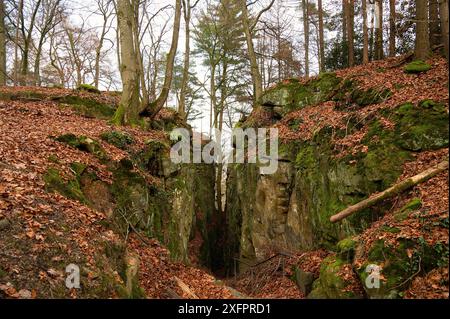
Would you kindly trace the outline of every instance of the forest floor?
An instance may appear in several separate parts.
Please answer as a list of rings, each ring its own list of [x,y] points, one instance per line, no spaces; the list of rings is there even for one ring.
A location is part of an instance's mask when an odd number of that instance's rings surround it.
[[[28,98],[0,98],[0,298],[101,297],[121,297],[117,296],[103,296],[100,282],[106,265],[98,262],[98,256],[105,243],[116,244],[123,239],[103,224],[107,215],[59,194],[45,191],[43,176],[49,168],[56,168],[68,178],[73,175],[70,165],[75,158],[93,168],[104,182],[111,182],[111,173],[96,157],[56,141],[53,137],[69,133],[88,136],[98,141],[111,159],[118,161],[126,156],[125,152],[100,139],[102,133],[116,129],[107,120],[84,116],[76,110],[61,105],[57,100],[61,96],[77,95],[104,103],[117,103],[117,95],[74,92],[70,90],[21,87],[0,89],[0,94],[9,95],[24,92],[38,93]],[[294,265],[318,276],[320,263],[330,252],[320,250],[304,253],[296,252],[285,260],[284,270],[280,271],[280,262],[276,258],[259,269],[256,274],[245,273],[237,278],[219,281],[205,269],[170,261],[168,250],[155,239],[144,240],[133,234],[128,239],[127,250],[139,257],[139,282],[148,298],[171,298],[171,291],[182,297],[191,298],[177,284],[176,277],[185,283],[198,298],[238,298],[244,296],[255,298],[305,298],[291,278]],[[446,239],[448,246],[448,229],[432,226],[436,222],[448,218],[448,171],[397,197],[391,211],[361,235],[368,240],[381,238],[387,241],[394,241],[401,236],[421,237],[430,242]],[[448,99],[447,79],[448,69],[443,60],[435,58],[430,61],[435,67],[435,73],[406,77],[397,69],[388,67],[397,60],[388,60],[337,72],[340,77],[357,76],[362,79],[391,87],[395,94],[386,102],[364,108],[360,112],[373,112],[381,108],[399,104],[402,99],[415,100],[434,98],[439,101]],[[406,292],[406,298],[448,298],[448,265],[422,276],[413,277],[411,288]],[[83,263],[86,280],[82,285],[92,288],[92,294],[81,294],[75,289],[65,294],[63,266],[69,261]],[[419,222],[424,216],[412,217],[400,223],[393,220],[392,213],[413,197],[419,197],[428,212],[428,223],[432,231]],[[412,162],[406,163],[401,179],[415,174],[447,157],[448,149],[420,153]],[[325,104],[312,110],[307,108],[290,115],[303,118],[307,124],[308,118],[320,116],[322,122],[335,123],[337,115],[330,110],[330,105]],[[120,130],[134,136],[136,147],[142,147],[147,139],[163,139],[165,132],[143,130],[121,126]],[[290,132],[280,122],[281,137],[288,139],[308,138],[309,131]],[[358,147],[361,136],[349,136],[341,145],[349,152]],[[379,232],[383,225],[395,225],[401,233]],[[159,178],[149,176],[149,183],[159,183]],[[381,67],[387,69],[385,73],[378,72]],[[114,280],[122,281],[116,272]],[[233,286],[239,293],[227,286]]]

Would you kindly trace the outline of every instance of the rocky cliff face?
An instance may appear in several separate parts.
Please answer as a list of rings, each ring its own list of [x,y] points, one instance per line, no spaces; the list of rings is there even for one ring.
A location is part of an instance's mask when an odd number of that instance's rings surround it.
[[[45,178],[47,189],[57,191],[65,195],[79,200],[110,215],[113,226],[123,233],[133,230],[137,230],[150,237],[158,238],[170,250],[172,260],[189,262],[189,242],[197,235],[201,238],[200,259],[202,264],[210,266],[211,260],[212,235],[208,227],[215,213],[214,198],[214,181],[215,171],[213,165],[204,165],[196,166],[187,164],[179,165],[172,164],[168,152],[170,146],[163,141],[148,141],[144,148],[136,152],[130,152],[129,158],[124,158],[118,162],[109,160],[98,142],[89,138],[70,134],[57,137],[57,140],[93,154],[104,162],[112,174],[112,185],[100,181],[95,172],[84,165],[76,162],[71,165],[76,173],[76,178],[66,183],[62,181],[57,171],[48,171]],[[119,132],[113,131],[105,136],[106,141],[126,149],[126,137]],[[149,177],[155,177],[159,180],[149,181]]]
[[[306,82],[294,80],[281,83],[267,92],[263,96],[256,111],[239,126],[244,127],[272,126],[279,128],[281,140],[279,169],[274,175],[260,175],[256,164],[237,164],[229,166],[227,186],[228,255],[253,260],[262,257],[269,248],[300,250],[305,251],[320,248],[336,251],[336,245],[340,240],[359,234],[384,215],[393,204],[389,201],[363,211],[337,224],[330,224],[329,217],[376,192],[384,190],[395,182],[403,172],[403,166],[422,152],[448,147],[448,108],[443,100],[435,100],[412,96],[396,99],[397,89],[382,85],[366,87],[354,76],[341,77],[335,74],[325,74]],[[345,263],[335,259],[327,261],[335,268]],[[324,266],[323,274],[331,269]]]

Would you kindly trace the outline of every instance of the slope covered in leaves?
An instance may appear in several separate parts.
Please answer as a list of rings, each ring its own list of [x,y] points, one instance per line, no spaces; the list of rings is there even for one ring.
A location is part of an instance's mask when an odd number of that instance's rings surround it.
[[[138,237],[130,236],[127,240],[113,230],[108,221],[108,214],[90,208],[79,201],[67,198],[56,192],[48,192],[45,188],[44,174],[50,169],[58,170],[66,181],[72,180],[76,172],[71,164],[75,161],[83,164],[103,182],[111,183],[111,173],[99,157],[57,141],[55,138],[64,134],[72,134],[89,138],[98,142],[111,161],[118,161],[128,156],[127,152],[101,139],[102,133],[118,130],[134,139],[132,148],[141,149],[147,140],[163,140],[168,137],[161,131],[146,131],[125,127],[113,127],[105,120],[80,115],[78,111],[62,105],[50,97],[57,96],[82,96],[110,103],[115,102],[111,96],[77,92],[59,89],[14,88],[2,88],[1,93],[8,97],[0,100],[0,298],[105,298],[124,297],[117,288],[126,284],[120,275],[121,261],[118,255],[124,251],[140,257],[139,280],[144,292],[142,296],[153,298],[167,298],[167,288],[180,296],[184,296],[179,286],[174,284],[174,277],[179,278],[201,298],[230,298],[231,294],[228,289],[215,284],[215,279],[204,271],[169,261],[167,250],[154,239],[145,244]],[[70,264],[79,265],[81,273],[81,289],[67,289],[65,285],[65,267]],[[21,92],[34,92],[34,98],[8,98]],[[148,183],[158,184],[159,178],[148,175]]]
[[[449,108],[448,75],[448,65],[445,59],[435,56],[425,61],[430,67],[428,71],[413,74],[405,72],[408,56],[400,56],[334,72],[331,76],[336,76],[338,84],[318,102],[311,102],[311,95],[302,88],[310,86],[315,89],[322,77],[287,80],[274,87],[260,108],[256,108],[241,126],[270,126],[278,128],[282,145],[290,146],[296,143],[317,148],[317,153],[330,152],[330,158],[349,167],[365,167],[356,165],[371,151],[371,147],[378,147],[382,158],[390,157],[385,136],[396,136],[400,150],[407,149],[408,159],[387,165],[398,171],[390,185],[415,175],[448,159],[448,137],[442,137],[448,130],[448,122],[427,122],[426,113],[439,114],[440,118],[448,117]],[[349,251],[353,257],[346,261],[338,245],[323,255],[318,264],[326,257],[323,264],[324,287],[329,287],[331,276],[335,276],[337,281],[347,285],[339,297],[345,298],[348,292],[352,292],[352,296],[371,297],[368,291],[364,291],[364,270],[368,263],[379,263],[386,272],[386,277],[381,276],[381,280],[391,292],[396,290],[396,297],[413,298],[448,298],[449,292],[448,269],[448,250],[449,244],[448,221],[449,215],[448,174],[448,169],[433,178],[377,205],[382,211],[381,215],[371,217],[371,223],[362,233],[347,240],[354,245]],[[436,132],[440,132],[439,142],[430,148],[414,145],[406,145],[401,141],[413,135],[419,140],[424,141]],[[424,114],[422,119],[420,111],[402,122],[402,130],[398,130],[398,124],[404,110],[422,110]],[[289,291],[291,283],[279,285],[279,291]],[[299,162],[299,156],[291,159],[298,166],[315,164]],[[336,273],[327,273],[332,267],[327,268],[327,262],[339,269]],[[236,285],[245,289],[248,278],[244,278]],[[262,288],[256,295],[271,294],[270,290]],[[321,143],[328,143],[329,148],[320,148]],[[421,126],[421,130],[413,131],[414,125]],[[317,279],[320,275],[318,270],[313,273]],[[395,277],[395,271],[401,271],[401,275]],[[319,89],[311,94],[321,94]],[[406,251],[405,257],[398,252]],[[337,259],[343,264],[333,263]],[[389,294],[383,291],[385,297]]]

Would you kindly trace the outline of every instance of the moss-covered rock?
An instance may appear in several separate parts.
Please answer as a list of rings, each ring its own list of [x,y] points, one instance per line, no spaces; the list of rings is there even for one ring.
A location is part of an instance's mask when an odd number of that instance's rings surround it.
[[[97,157],[102,160],[107,160],[107,155],[99,143],[95,140],[85,136],[77,136],[73,134],[69,133],[70,134],[65,134],[55,138],[58,141],[69,145],[70,146],[85,152],[91,153]]]
[[[439,261],[444,260],[448,257],[448,248],[441,249],[447,245],[439,243],[434,246],[429,246],[424,240],[418,239],[401,239],[398,246],[393,247],[388,245],[382,240],[376,240],[368,250],[364,264],[358,270],[359,277],[369,298],[400,298],[402,294],[401,292],[406,290],[410,284],[413,277],[420,272],[427,272],[439,266]],[[380,276],[379,287],[365,284],[369,274],[368,265],[374,265],[378,267]]]
[[[88,84],[82,84],[77,87],[77,90],[82,91],[84,91],[92,93],[100,94],[100,92],[95,86]]]
[[[410,63],[405,66],[404,70],[406,73],[415,74],[425,72],[431,69],[431,65],[430,65],[425,62],[421,60],[417,60]]]
[[[321,265],[319,279],[316,280],[313,285],[313,289],[308,296],[308,299],[358,299],[363,298],[362,294],[355,293],[352,289],[349,289],[352,283],[341,276],[344,265],[350,267],[352,266],[336,256],[329,256],[323,260]]]
[[[444,105],[431,100],[425,100],[416,105],[409,103],[402,105],[395,111],[396,119],[396,133],[397,144],[404,149],[414,151],[433,150],[448,146],[449,140],[449,115]]]
[[[108,131],[101,134],[101,138],[108,143],[117,147],[118,148],[125,150],[128,146],[133,144],[134,140],[132,136],[126,133],[120,131],[114,130],[110,131]]]
[[[79,95],[66,95],[68,96],[56,97],[55,96],[54,100],[62,105],[66,105],[72,108],[74,111],[83,116],[91,118],[111,119],[115,113],[116,106],[111,104],[102,103],[96,100],[78,96]]]
[[[295,79],[287,80],[279,84],[273,88],[265,92],[261,98],[258,104],[265,106],[282,106],[286,112],[304,107],[308,105],[313,105],[325,101],[341,81],[334,73],[324,73],[304,84]]]
[[[356,241],[354,237],[348,237],[338,242],[336,246],[337,250],[338,257],[345,261],[350,262],[352,261],[354,256],[356,247],[358,242]]]
[[[53,168],[48,168],[43,177],[45,183],[45,187],[48,192],[57,192],[66,197],[77,200],[83,203],[88,203],[82,191],[79,181],[77,177],[69,179],[68,181],[64,180],[61,174],[57,169]]]

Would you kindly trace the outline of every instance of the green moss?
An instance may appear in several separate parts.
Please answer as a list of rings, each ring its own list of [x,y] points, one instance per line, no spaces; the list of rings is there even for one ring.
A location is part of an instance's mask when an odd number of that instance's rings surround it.
[[[425,72],[431,69],[431,65],[430,65],[425,62],[421,60],[417,60],[410,63],[405,66],[404,70],[406,73],[415,74]]]
[[[276,87],[265,92],[258,103],[261,105],[270,105],[281,106],[285,108],[286,112],[304,107],[309,105],[313,105],[326,100],[341,81],[334,73],[323,73],[316,78],[311,80],[307,83],[303,84],[295,80],[287,80],[278,84]]]
[[[84,98],[76,95],[69,95],[58,99],[59,103],[68,105],[78,113],[84,116],[88,117],[104,119],[110,119],[114,115],[116,108],[112,105],[99,102],[93,99]]]
[[[119,126],[123,124],[125,112],[125,106],[122,104],[120,104],[113,115],[113,116],[111,119],[111,123],[114,125]]]
[[[45,173],[43,177],[45,183],[45,187],[47,191],[52,192],[57,192],[66,197],[77,200],[83,203],[88,203],[81,189],[80,184],[77,178],[72,179],[66,182],[61,176],[59,171],[54,168],[49,168]]]
[[[416,106],[410,103],[403,104],[394,113],[396,125],[396,143],[404,149],[414,151],[419,151],[439,149],[448,146],[449,140],[449,116],[444,105],[431,100],[424,100]]]
[[[78,86],[77,90],[84,91],[86,91],[92,93],[100,94],[100,91],[94,86],[87,84],[80,84],[82,85]]]
[[[340,272],[345,265],[349,265],[346,262],[335,256],[329,256],[322,261],[320,271],[319,279],[314,282],[313,286],[313,290],[308,296],[309,299],[348,299],[361,298],[364,296],[357,295],[352,291],[346,291],[350,284],[350,283],[339,275]]]
[[[381,228],[382,231],[392,233],[400,233],[400,229],[396,227],[392,227],[385,225],[384,224]]]
[[[65,134],[60,136],[55,139],[58,141],[67,144],[70,146],[85,152],[91,153],[97,157],[102,160],[106,160],[108,158],[105,152],[101,146],[97,141],[85,136],[77,136],[73,134],[69,133],[70,134]]]
[[[338,258],[339,257],[343,260],[350,262],[352,261],[357,243],[357,241],[352,237],[348,237],[338,242],[336,246],[338,254]]]
[[[418,198],[414,198],[399,210],[398,211],[394,213],[394,219],[397,221],[402,221],[406,219],[412,211],[414,211],[418,209],[422,206],[422,201]]]
[[[379,288],[371,288],[365,287],[368,296],[372,298],[397,298],[401,296],[400,292],[408,289],[414,274],[420,271],[425,273],[439,266],[441,261],[445,261],[448,266],[448,246],[441,244],[437,247],[428,245],[422,238],[417,239],[400,239],[398,246],[392,247],[385,244],[383,240],[378,240],[373,243],[368,252],[367,260],[358,271],[361,281],[364,283],[368,275],[365,268],[370,264],[381,266],[381,273],[382,277]]]
[[[358,105],[363,107],[368,105],[375,104],[379,103],[388,98],[392,95],[391,91],[387,89],[383,89],[369,88],[368,90],[364,91],[365,90],[356,89],[352,91],[351,96],[352,101]]]
[[[125,149],[130,145],[134,143],[134,141],[133,137],[126,133],[120,132],[121,131],[112,130],[114,131],[110,131],[102,133],[100,137],[105,141],[112,145],[116,146],[116,147],[121,149]]]

